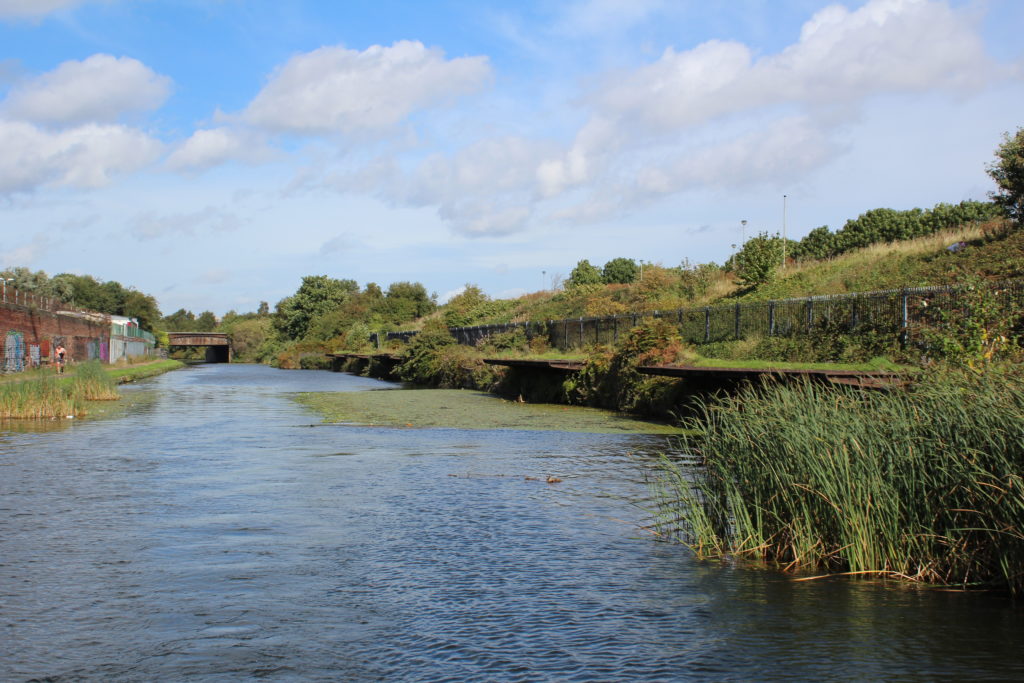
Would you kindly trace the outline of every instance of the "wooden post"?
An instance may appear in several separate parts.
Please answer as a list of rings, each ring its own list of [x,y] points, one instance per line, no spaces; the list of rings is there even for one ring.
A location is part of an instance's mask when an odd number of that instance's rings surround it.
[[[705,343],[710,343],[710,307],[705,307]]]
[[[775,302],[770,300],[769,305],[769,319],[768,332],[769,336],[774,336],[776,323],[775,316]]]

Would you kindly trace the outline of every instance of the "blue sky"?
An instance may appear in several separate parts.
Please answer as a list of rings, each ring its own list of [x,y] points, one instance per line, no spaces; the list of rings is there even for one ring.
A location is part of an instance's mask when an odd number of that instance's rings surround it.
[[[153,293],[166,314],[179,308],[248,311],[293,293],[304,274],[324,274],[366,282],[420,281],[443,299],[470,282],[499,297],[549,287],[584,257],[598,265],[620,255],[666,265],[725,260],[747,219],[747,234],[781,231],[783,195],[787,195],[787,232],[796,239],[822,224],[836,228],[871,207],[907,208],[986,197],[992,186],[984,170],[1003,134],[1024,125],[1024,3],[1013,0],[734,1],[586,0],[559,2],[288,2],[228,0],[0,0],[0,220],[3,266],[92,274]]]

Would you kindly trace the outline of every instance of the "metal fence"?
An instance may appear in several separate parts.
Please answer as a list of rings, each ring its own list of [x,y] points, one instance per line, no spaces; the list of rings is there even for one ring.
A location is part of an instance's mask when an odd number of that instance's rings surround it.
[[[970,314],[974,301],[967,293],[973,290],[960,286],[940,286],[731,304],[601,317],[586,317],[540,322],[523,322],[449,328],[459,344],[476,346],[493,335],[521,330],[527,339],[546,337],[550,346],[564,351],[594,344],[616,344],[622,336],[645,319],[663,319],[677,326],[684,341],[695,344],[773,336],[784,337],[839,332],[854,336],[866,334],[887,335],[904,344],[918,336],[923,328],[947,325],[951,320]],[[1024,310],[1024,279],[982,285],[992,305],[1005,312]],[[408,341],[417,332],[388,332],[385,339]]]

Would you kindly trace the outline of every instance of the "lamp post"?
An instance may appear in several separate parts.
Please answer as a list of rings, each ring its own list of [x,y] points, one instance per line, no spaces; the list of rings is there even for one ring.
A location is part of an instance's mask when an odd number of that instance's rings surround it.
[[[542,287],[541,291],[546,291],[546,270],[542,270]]]
[[[741,243],[740,241],[741,246],[746,243],[745,234],[745,229],[747,225],[747,220],[744,219],[740,221],[741,227]]]
[[[787,244],[786,237],[786,219],[787,199],[787,195],[783,194],[783,211],[782,234],[783,241],[782,246],[782,267],[784,270],[786,263],[786,248]]]

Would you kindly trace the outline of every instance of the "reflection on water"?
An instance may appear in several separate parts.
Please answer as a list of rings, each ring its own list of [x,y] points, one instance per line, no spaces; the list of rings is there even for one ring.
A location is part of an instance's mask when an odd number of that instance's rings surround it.
[[[0,680],[53,679],[161,680],[267,678],[275,680],[404,679],[558,680],[940,679],[1015,678],[1024,674],[1017,652],[1023,624],[1020,611],[993,597],[886,588],[842,580],[795,583],[778,574],[697,563],[680,547],[653,542],[639,527],[645,513],[628,501],[645,497],[643,462],[667,445],[663,438],[542,432],[377,429],[312,425],[319,420],[288,399],[285,392],[379,389],[377,381],[321,372],[287,372],[252,366],[204,366],[178,371],[128,390],[142,393],[121,419],[75,421],[57,431],[2,432],[0,447]],[[551,486],[540,480],[550,474],[564,480]]]

